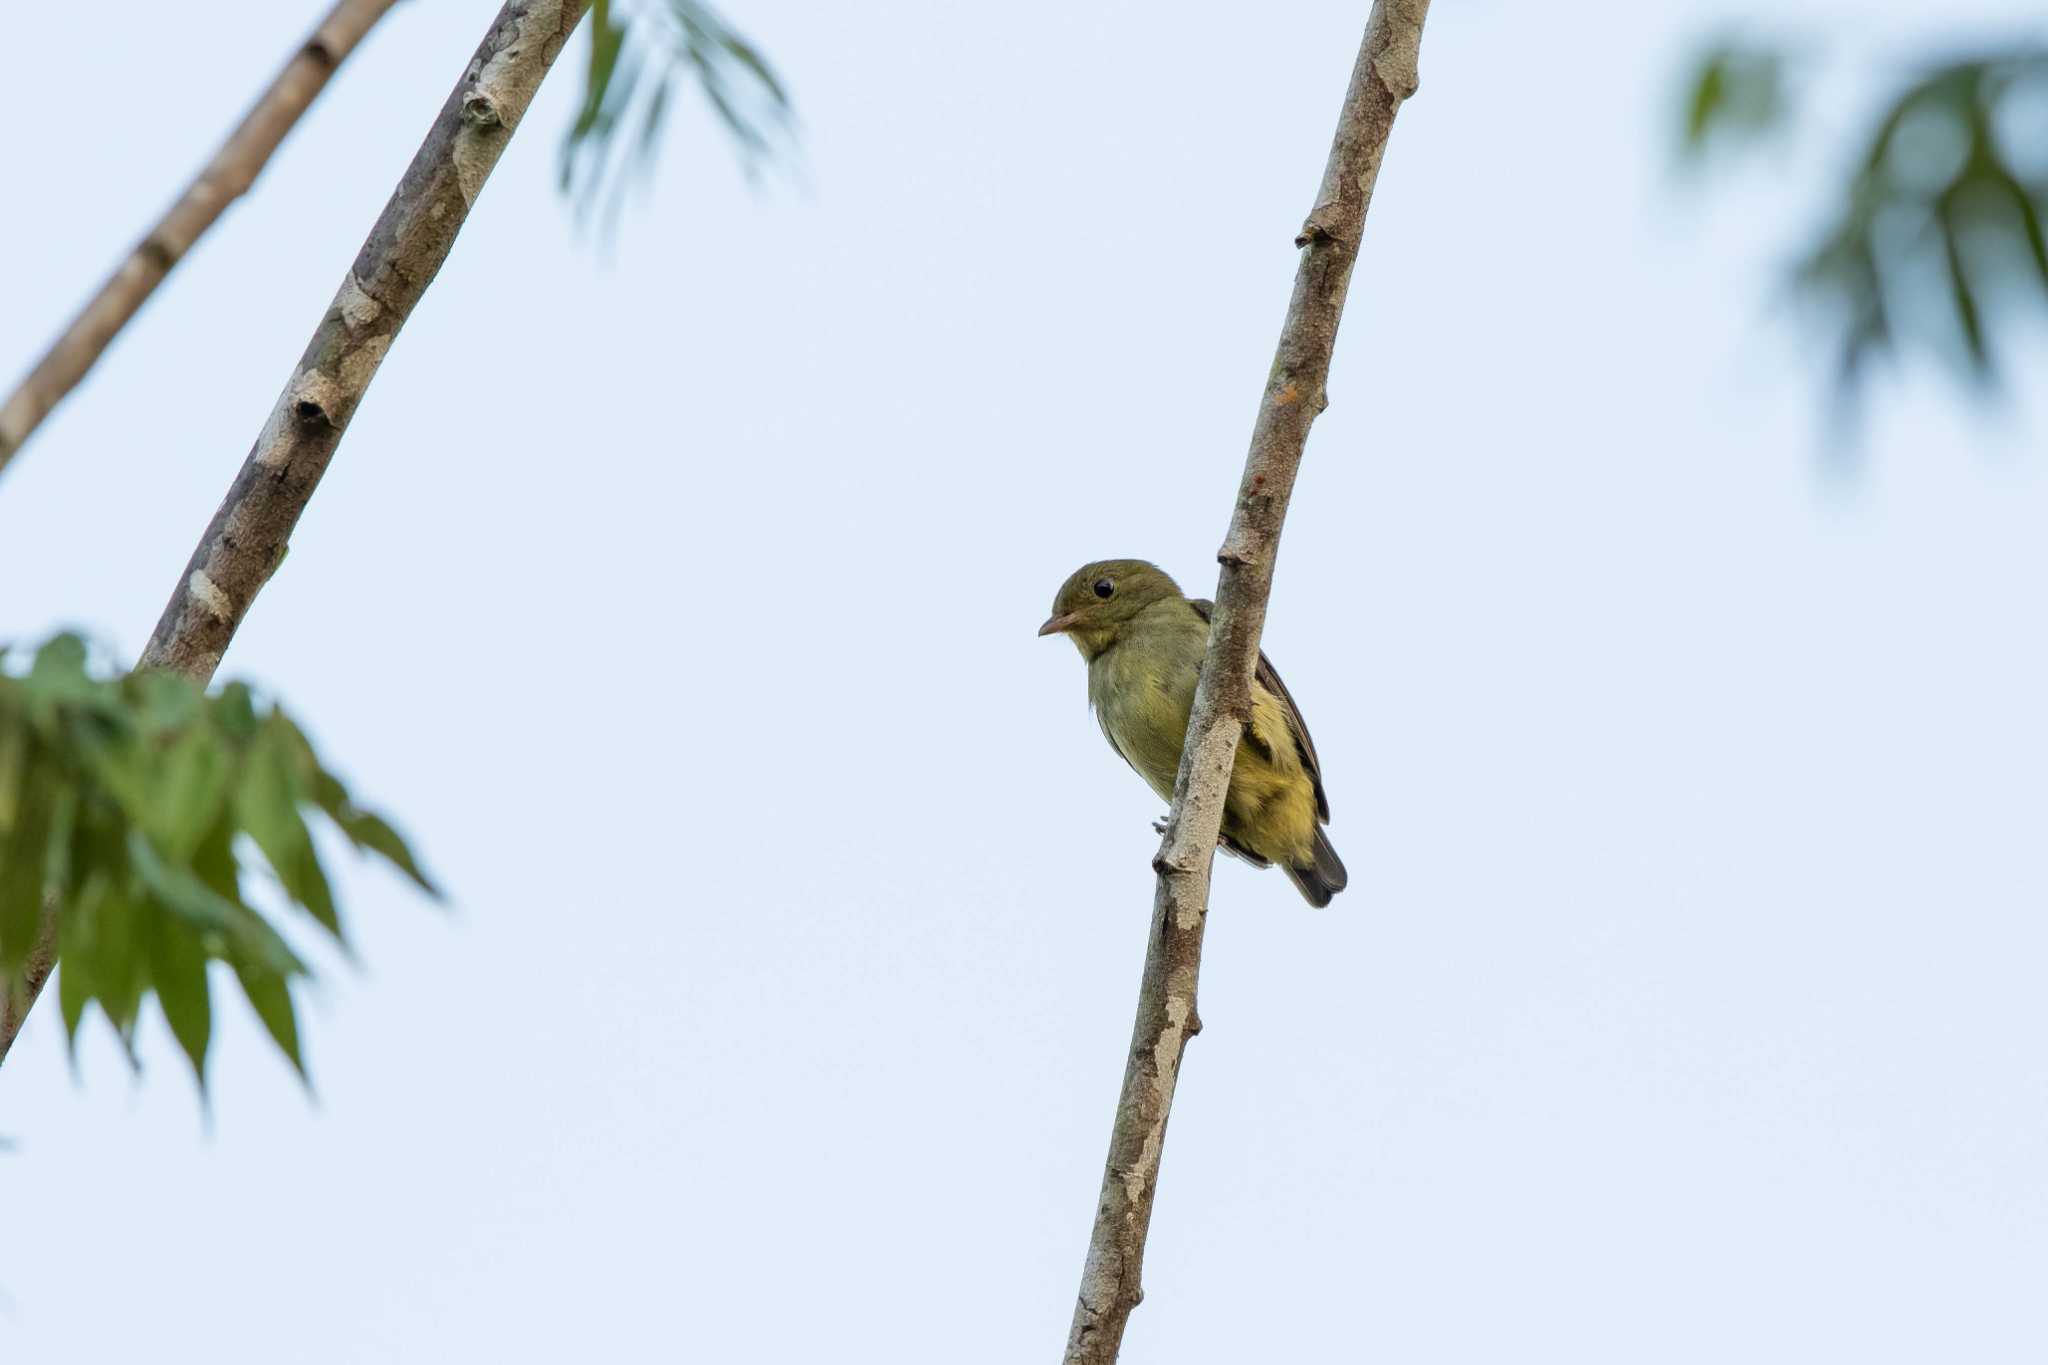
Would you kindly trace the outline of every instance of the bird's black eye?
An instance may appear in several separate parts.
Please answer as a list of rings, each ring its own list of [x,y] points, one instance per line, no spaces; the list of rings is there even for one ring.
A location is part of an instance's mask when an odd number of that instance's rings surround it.
[[[1097,579],[1093,586],[1093,591],[1098,598],[1106,599],[1112,596],[1115,590],[1115,586],[1112,580],[1108,578]]]

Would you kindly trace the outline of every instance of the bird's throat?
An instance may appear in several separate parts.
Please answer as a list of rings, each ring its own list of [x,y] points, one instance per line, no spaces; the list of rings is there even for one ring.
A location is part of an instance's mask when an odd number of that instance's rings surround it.
[[[1117,642],[1121,634],[1120,628],[1113,626],[1077,626],[1067,632],[1084,659],[1092,663]]]

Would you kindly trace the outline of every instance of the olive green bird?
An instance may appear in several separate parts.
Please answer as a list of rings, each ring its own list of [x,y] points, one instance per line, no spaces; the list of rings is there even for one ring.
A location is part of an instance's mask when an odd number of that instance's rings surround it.
[[[1065,580],[1039,635],[1066,633],[1087,662],[1089,698],[1109,743],[1163,800],[1171,801],[1194,696],[1208,641],[1212,602],[1188,599],[1168,575],[1144,560],[1107,560],[1086,565]],[[1257,866],[1280,864],[1310,904],[1322,908],[1347,884],[1346,869],[1322,830],[1330,817],[1316,753],[1303,717],[1268,659],[1261,652],[1252,685],[1252,717],[1236,753],[1222,823],[1222,845]]]

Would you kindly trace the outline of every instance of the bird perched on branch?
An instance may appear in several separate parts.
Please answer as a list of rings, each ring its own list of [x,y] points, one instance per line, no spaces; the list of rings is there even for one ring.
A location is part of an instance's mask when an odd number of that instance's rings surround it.
[[[1087,661],[1089,698],[1110,744],[1164,800],[1171,801],[1199,675],[1206,654],[1213,603],[1185,597],[1169,575],[1144,560],[1108,560],[1085,565],[1066,580],[1039,635],[1066,633]],[[1330,817],[1316,753],[1301,713],[1268,659],[1261,652],[1251,688],[1252,718],[1237,748],[1222,823],[1222,845],[1257,866],[1280,865],[1312,906],[1323,907],[1348,884],[1345,868],[1322,830]]]

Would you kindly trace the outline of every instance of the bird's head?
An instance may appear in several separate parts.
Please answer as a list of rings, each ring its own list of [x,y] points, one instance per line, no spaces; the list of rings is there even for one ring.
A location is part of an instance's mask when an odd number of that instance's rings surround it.
[[[1039,635],[1067,633],[1086,658],[1094,658],[1115,643],[1126,626],[1147,606],[1182,595],[1174,581],[1160,569],[1144,560],[1103,560],[1083,566],[1067,579],[1055,597],[1052,616],[1039,628]]]

